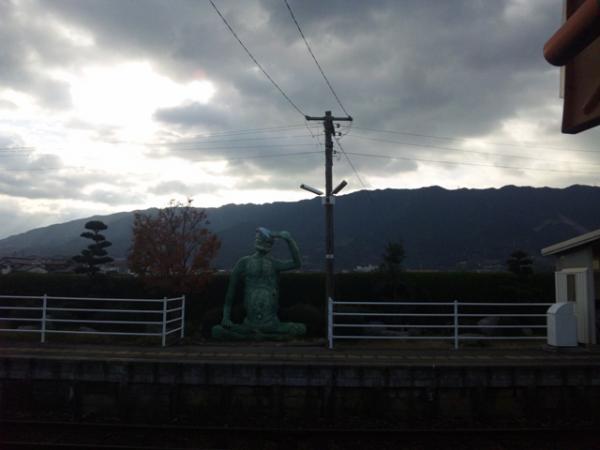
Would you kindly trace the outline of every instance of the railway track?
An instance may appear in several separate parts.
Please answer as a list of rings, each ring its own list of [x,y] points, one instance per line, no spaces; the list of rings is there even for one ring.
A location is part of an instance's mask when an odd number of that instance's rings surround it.
[[[395,449],[399,448],[420,450],[434,448],[470,450],[572,450],[600,450],[600,431],[590,428],[569,427],[563,428],[441,428],[434,429],[356,428],[316,428],[266,427],[161,425],[25,420],[1,420],[0,425],[0,450],[21,449],[140,450],[241,449],[274,449],[285,448],[294,450],[329,449]]]

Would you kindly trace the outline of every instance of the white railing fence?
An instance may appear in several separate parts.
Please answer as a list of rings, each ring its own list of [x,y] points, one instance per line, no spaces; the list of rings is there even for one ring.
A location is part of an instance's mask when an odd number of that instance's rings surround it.
[[[11,333],[40,333],[40,342],[45,343],[48,334],[64,334],[124,336],[137,336],[160,337],[162,347],[166,346],[168,338],[173,335],[183,338],[185,331],[185,296],[159,299],[90,298],[74,297],[30,296],[0,295],[0,332]]]
[[[451,341],[455,349],[459,348],[461,341],[476,340],[547,340],[547,309],[554,303],[510,302],[463,302],[457,301],[441,302],[355,301],[337,301],[330,298],[328,302],[328,347],[333,348],[335,340],[444,340]]]

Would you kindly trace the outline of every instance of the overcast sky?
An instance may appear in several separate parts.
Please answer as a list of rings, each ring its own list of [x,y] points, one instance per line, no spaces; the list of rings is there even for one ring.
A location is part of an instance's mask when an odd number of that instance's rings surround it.
[[[323,136],[319,123],[309,124],[256,67],[207,0],[0,0],[0,238],[43,225],[99,214],[165,205],[172,199],[195,198],[195,206],[216,206],[228,203],[292,201],[311,196],[297,187],[301,182],[323,187]],[[598,129],[573,136],[560,135],[559,70],[544,62],[541,47],[561,23],[562,0],[370,0],[288,0],[307,39],[343,105],[355,120],[351,130],[343,122],[341,143],[359,175],[341,153],[335,158],[334,181],[348,179],[347,193],[357,189],[408,188],[437,185],[452,189],[498,187],[508,184],[561,187],[576,184],[596,185],[599,166]],[[253,55],[301,111],[307,115],[344,114],[322,78],[282,0],[215,0],[215,4]]]

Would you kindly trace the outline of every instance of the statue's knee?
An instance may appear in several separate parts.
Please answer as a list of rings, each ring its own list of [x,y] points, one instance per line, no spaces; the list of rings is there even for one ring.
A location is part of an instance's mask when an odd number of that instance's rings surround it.
[[[227,334],[226,330],[222,325],[218,324],[212,327],[211,332],[211,336],[218,339],[221,338]]]
[[[291,335],[296,336],[302,336],[306,334],[306,327],[304,324],[300,323],[288,323],[288,328],[287,332]]]

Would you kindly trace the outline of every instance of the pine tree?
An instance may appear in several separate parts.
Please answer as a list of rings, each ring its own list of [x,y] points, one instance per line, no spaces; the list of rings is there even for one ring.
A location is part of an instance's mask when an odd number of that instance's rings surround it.
[[[521,278],[525,278],[533,273],[533,261],[529,255],[525,252],[521,250],[517,250],[510,254],[509,258],[506,262],[508,270]]]
[[[73,257],[73,260],[80,265],[76,270],[79,273],[87,273],[92,279],[99,271],[101,265],[112,262],[113,258],[109,257],[106,249],[112,245],[111,241],[107,241],[104,235],[100,233],[108,228],[102,221],[90,221],[85,224],[85,229],[90,231],[81,232],[81,237],[94,241],[80,252],[82,253]]]
[[[388,242],[385,249],[379,269],[384,275],[386,283],[391,291],[392,298],[397,298],[402,284],[400,279],[400,275],[402,271],[402,264],[405,258],[405,251],[402,243],[396,242]]]

